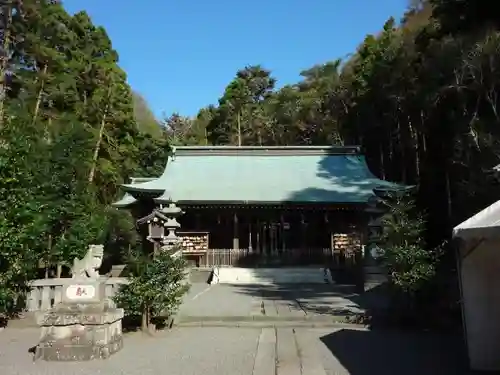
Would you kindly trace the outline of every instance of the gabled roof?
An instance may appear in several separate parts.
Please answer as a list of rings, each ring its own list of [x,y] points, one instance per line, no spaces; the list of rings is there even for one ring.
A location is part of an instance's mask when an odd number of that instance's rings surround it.
[[[152,220],[155,218],[157,218],[164,221],[168,221],[168,217],[166,216],[158,210],[155,209],[149,214],[148,215],[137,220],[136,223],[137,225],[141,225],[147,223],[147,222]]]
[[[174,201],[180,203],[319,203],[365,203],[373,194],[373,189],[397,189],[402,186],[376,178],[369,170],[364,157],[357,146],[344,147],[296,146],[274,147],[243,147],[221,146],[216,147],[189,146],[175,148],[168,159],[164,172],[159,178],[145,182],[123,185],[124,190],[132,196],[147,194],[157,195],[156,202],[163,203]]]

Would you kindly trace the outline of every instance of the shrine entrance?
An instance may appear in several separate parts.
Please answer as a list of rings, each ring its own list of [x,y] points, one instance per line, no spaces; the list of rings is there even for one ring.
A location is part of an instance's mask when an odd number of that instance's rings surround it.
[[[361,211],[349,207],[344,210],[318,207],[258,207],[197,207],[182,207],[185,212],[179,219],[182,228],[176,233],[181,240],[184,256],[196,259],[195,265],[206,267],[287,267],[310,266],[331,267],[334,263],[334,250],[343,255],[345,249],[349,252],[352,248],[359,252],[359,244],[351,245],[349,240],[343,241],[343,237],[332,241],[331,235],[356,232],[358,228],[350,228],[361,221]],[[338,267],[349,267],[351,260],[349,253],[346,260],[341,256],[337,262]]]
[[[260,223],[260,226],[258,230],[258,238],[256,251],[261,254],[269,256],[278,255],[282,254],[287,247],[286,238],[286,232],[288,227],[279,222],[267,222],[265,223]]]

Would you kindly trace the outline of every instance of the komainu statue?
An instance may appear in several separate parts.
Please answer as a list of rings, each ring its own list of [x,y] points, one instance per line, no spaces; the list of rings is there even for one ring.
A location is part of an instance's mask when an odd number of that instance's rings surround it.
[[[104,246],[102,245],[89,245],[88,250],[85,256],[81,259],[75,258],[73,264],[73,266],[71,270],[72,278],[84,278],[99,279],[99,272],[97,271],[101,266],[103,258]]]

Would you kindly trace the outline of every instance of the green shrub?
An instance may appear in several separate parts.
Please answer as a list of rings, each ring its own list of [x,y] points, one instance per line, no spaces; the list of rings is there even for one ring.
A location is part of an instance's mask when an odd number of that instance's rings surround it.
[[[164,317],[169,317],[178,307],[182,300],[182,296],[188,291],[189,287],[185,279],[186,263],[182,257],[177,257],[173,256],[175,250],[162,250],[153,257],[143,255],[134,257],[131,261],[130,267],[133,271],[129,278],[129,284],[123,286],[114,298],[118,306],[125,308],[125,314],[129,317],[141,317],[141,328],[144,332],[149,330],[152,319]]]

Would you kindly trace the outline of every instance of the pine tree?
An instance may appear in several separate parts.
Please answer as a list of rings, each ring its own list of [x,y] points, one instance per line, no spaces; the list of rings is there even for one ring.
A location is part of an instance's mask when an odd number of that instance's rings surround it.
[[[383,250],[383,260],[388,271],[391,283],[406,293],[413,294],[422,288],[435,274],[437,261],[440,254],[439,249],[428,250],[424,240],[425,222],[423,215],[417,211],[414,201],[408,193],[399,192],[391,194],[383,200],[388,212],[382,217],[383,233],[380,245]]]

